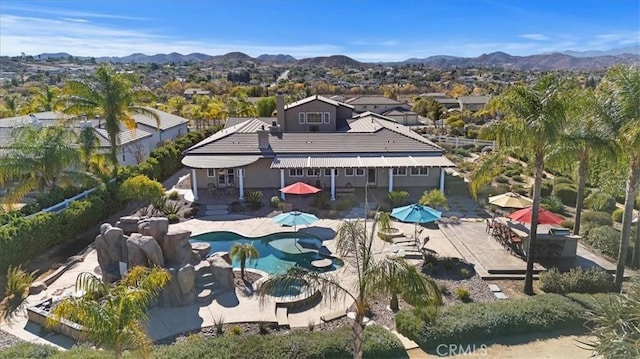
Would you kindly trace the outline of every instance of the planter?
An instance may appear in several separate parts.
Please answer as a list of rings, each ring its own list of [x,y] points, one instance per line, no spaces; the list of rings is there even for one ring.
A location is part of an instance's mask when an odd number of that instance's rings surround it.
[[[377,233],[379,238],[385,241],[389,241],[393,238],[405,236],[403,235],[405,234],[398,229],[396,228],[390,228],[388,229],[380,230],[379,229]]]
[[[61,319],[59,323],[54,325],[50,329],[53,331],[69,337],[77,341],[82,342],[86,341],[87,339],[86,333],[83,326],[66,319]],[[39,325],[45,328],[47,319],[50,315],[50,311],[52,304],[52,299],[47,300],[34,306],[27,308],[27,313],[28,321]]]

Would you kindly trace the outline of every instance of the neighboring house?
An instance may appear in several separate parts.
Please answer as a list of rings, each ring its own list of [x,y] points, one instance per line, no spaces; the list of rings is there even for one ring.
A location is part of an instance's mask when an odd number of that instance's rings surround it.
[[[284,106],[284,96],[277,95],[277,117],[266,119],[245,119],[228,126],[185,151],[182,163],[192,169],[192,181],[194,196],[197,200],[199,191],[213,185],[218,188],[236,188],[241,199],[247,189],[277,189],[298,181],[302,181],[321,187],[330,193],[332,199],[342,192],[367,186],[371,188],[381,187],[391,191],[395,188],[439,188],[444,191],[444,169],[455,165],[444,156],[444,150],[407,127],[381,115],[370,112],[355,115],[353,106],[319,96],[313,96]]]
[[[460,106],[460,102],[456,99],[449,97],[446,95],[442,93],[425,93],[420,95],[420,97],[430,97],[434,99],[435,100],[446,109],[448,110],[455,109],[459,109],[461,105]]]
[[[117,142],[121,145],[119,160],[120,165],[133,165],[148,158],[151,150],[155,149],[165,141],[174,139],[187,133],[188,120],[153,108],[147,108],[158,114],[160,119],[159,128],[155,118],[139,115],[133,115],[136,125],[135,129],[122,128]],[[8,146],[13,140],[12,133],[15,128],[28,125],[48,127],[57,124],[72,117],[62,113],[49,111],[27,115],[0,119],[0,148]],[[79,132],[81,128],[89,126],[93,128],[100,142],[100,152],[107,153],[110,147],[107,133],[102,127],[102,121],[98,119],[87,120],[69,121],[70,125]]]
[[[490,96],[482,96],[478,95],[476,96],[462,96],[458,97],[459,105],[462,111],[469,110],[467,111],[475,112],[481,110],[486,104],[490,100]]]
[[[185,89],[183,93],[184,98],[188,100],[192,100],[196,95],[204,95],[208,96],[211,92],[207,90],[198,89],[194,88],[188,88],[190,89]]]
[[[406,103],[401,102],[382,96],[361,96],[346,100],[345,103],[353,106],[354,112],[359,113],[369,111],[381,114],[387,111],[391,110],[395,108],[404,108],[410,111],[411,107]]]
[[[409,126],[421,125],[422,124],[418,121],[419,115],[415,112],[404,107],[397,107],[382,113],[382,115],[393,120],[398,123]]]
[[[146,108],[159,116],[159,123],[152,117],[137,114],[133,116],[136,123],[136,127],[152,134],[152,148],[159,147],[164,141],[173,140],[187,133],[188,129],[189,120],[185,118],[152,108]]]

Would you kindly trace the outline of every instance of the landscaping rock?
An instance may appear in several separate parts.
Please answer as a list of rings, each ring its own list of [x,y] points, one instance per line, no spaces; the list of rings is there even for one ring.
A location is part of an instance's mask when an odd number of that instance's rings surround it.
[[[121,228],[126,236],[131,234],[138,232],[138,225],[142,218],[137,216],[123,216],[117,221],[115,226]]]
[[[152,265],[162,267],[164,267],[164,259],[162,249],[153,237],[143,235],[139,233],[134,233],[127,239],[128,259],[128,265],[130,269],[136,266],[147,266]]]
[[[191,231],[180,229],[174,229],[165,234],[164,238],[160,243],[164,256],[165,262],[169,266],[173,266],[180,267],[187,264],[195,265],[201,261],[200,254],[193,251],[189,240],[191,236]]]
[[[200,255],[201,260],[205,260],[211,249],[211,244],[206,242],[196,242],[198,243],[193,243],[191,244],[192,250]]]
[[[213,276],[216,287],[220,288],[224,290],[234,290],[235,285],[234,282],[234,276],[233,269],[231,265],[225,261],[225,259],[219,256],[212,256],[206,259],[210,265],[210,269]]]
[[[169,222],[166,217],[151,217],[139,221],[137,233],[138,232],[144,235],[153,237],[162,247],[162,241],[165,235],[168,231]]]
[[[120,278],[119,267],[119,262],[127,262],[126,247],[125,237],[122,228],[113,227],[109,224],[103,224],[100,228],[100,233],[95,240],[95,244],[98,262],[101,270],[103,282],[108,283],[112,283]]]
[[[187,305],[194,303],[196,298],[195,287],[195,270],[191,265],[180,268],[167,268],[167,269],[171,276],[171,280],[162,289],[159,300],[159,305],[162,307],[175,307]]]

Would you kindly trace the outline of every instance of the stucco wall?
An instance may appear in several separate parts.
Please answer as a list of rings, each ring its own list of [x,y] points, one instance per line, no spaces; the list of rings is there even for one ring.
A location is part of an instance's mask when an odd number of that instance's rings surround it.
[[[286,131],[289,132],[310,132],[310,126],[318,126],[320,132],[332,132],[336,130],[336,107],[334,106],[318,100],[315,100],[308,103],[294,107],[285,111]],[[299,124],[299,112],[330,112],[330,123],[328,124],[317,124]]]

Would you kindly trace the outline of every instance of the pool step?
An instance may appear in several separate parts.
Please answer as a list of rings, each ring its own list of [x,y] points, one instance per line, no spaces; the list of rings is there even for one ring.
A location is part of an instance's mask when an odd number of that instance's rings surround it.
[[[279,326],[289,326],[288,315],[288,309],[284,307],[276,307],[276,318]]]

